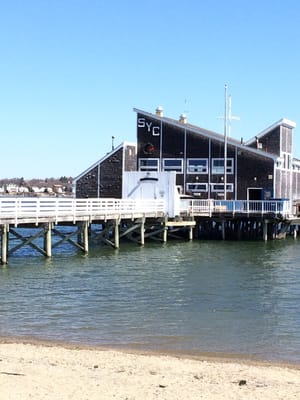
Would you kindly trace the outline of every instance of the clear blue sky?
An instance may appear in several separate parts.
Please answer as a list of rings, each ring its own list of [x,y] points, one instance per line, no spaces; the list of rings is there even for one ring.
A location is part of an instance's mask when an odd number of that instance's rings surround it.
[[[232,114],[241,117],[232,123],[232,136],[247,140],[284,116],[298,124],[294,137],[294,155],[300,158],[300,2],[296,0],[218,0],[214,1],[188,0],[184,2],[165,0],[138,1],[132,0],[0,0],[0,147],[0,178],[16,177],[33,178],[76,176],[111,150],[111,136],[116,136],[115,144],[136,140],[136,117],[133,107],[153,112],[158,105],[163,106],[166,116],[177,119],[184,110],[187,114],[189,122],[222,133],[224,123],[216,117],[224,114],[224,85],[228,84],[228,92],[232,97]]]

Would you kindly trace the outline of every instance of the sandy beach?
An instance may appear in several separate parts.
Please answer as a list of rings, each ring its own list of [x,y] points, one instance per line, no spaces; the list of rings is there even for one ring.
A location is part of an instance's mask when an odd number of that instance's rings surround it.
[[[265,399],[300,399],[300,367],[239,360],[201,358],[197,359],[175,356],[84,347],[68,346],[41,343],[1,342],[0,347],[0,400],[52,399],[92,400],[120,399],[124,400],[143,399],[179,399]]]

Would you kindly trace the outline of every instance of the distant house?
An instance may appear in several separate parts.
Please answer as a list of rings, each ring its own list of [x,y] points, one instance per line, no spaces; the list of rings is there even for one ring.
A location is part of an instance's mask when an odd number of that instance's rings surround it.
[[[122,180],[123,171],[136,171],[136,144],[124,142],[110,152],[79,175],[73,180],[73,190],[76,197],[81,198],[88,197],[95,198],[99,197],[106,198],[110,197],[117,198],[122,198]]]
[[[261,200],[273,198],[279,198],[300,199],[300,161],[293,157],[293,130],[297,124],[286,119],[282,119],[248,141],[237,140],[220,134],[189,124],[185,115],[181,115],[179,120],[168,118],[163,115],[163,110],[159,107],[154,114],[136,109],[137,117],[137,171],[176,171],[176,184],[180,186],[182,193],[205,199],[219,199],[225,198],[229,200]]]

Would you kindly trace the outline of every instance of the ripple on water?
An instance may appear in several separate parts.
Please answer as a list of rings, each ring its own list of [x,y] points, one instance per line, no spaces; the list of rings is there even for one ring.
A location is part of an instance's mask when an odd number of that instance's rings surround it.
[[[253,354],[265,359],[300,362],[300,319],[298,309],[300,294],[300,253],[298,241],[288,240],[280,242],[170,242],[165,245],[149,243],[144,247],[124,243],[118,251],[108,247],[92,248],[88,256],[70,252],[66,254],[55,254],[51,260],[46,260],[41,257],[11,257],[9,267],[0,269],[0,335],[27,336],[84,343],[118,345],[133,345],[148,348],[160,348],[172,350],[227,352]]]

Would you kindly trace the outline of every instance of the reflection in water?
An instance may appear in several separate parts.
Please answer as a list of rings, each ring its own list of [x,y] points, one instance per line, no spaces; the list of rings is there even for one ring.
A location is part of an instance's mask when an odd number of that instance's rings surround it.
[[[107,247],[93,248],[87,257],[70,251],[62,255],[57,254],[50,260],[39,257],[11,257],[9,267],[0,269],[0,335],[26,336],[95,344],[128,345],[154,349],[164,349],[190,351],[212,351],[253,354],[262,358],[277,360],[300,361],[300,319],[297,307],[300,297],[299,242],[291,240],[279,242],[215,242],[211,241],[171,242],[165,245],[148,243],[143,247],[124,243],[119,251]]]

